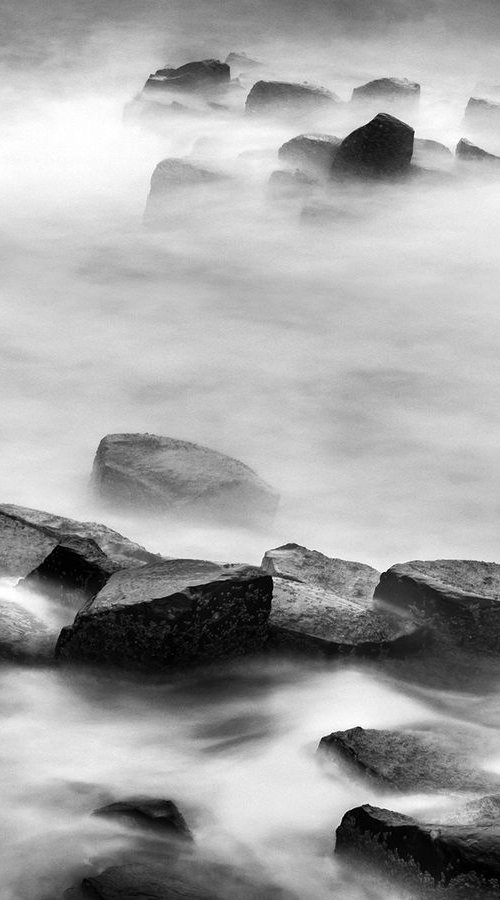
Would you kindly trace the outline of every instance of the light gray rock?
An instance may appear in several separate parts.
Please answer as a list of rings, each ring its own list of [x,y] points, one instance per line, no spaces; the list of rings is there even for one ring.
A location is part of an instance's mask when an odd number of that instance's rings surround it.
[[[254,84],[246,99],[246,112],[250,115],[285,115],[311,111],[324,110],[339,104],[340,100],[336,95],[324,88],[304,83],[303,84],[262,80]]]
[[[384,77],[369,82],[353,89],[352,98],[353,102],[381,102],[392,104],[402,103],[406,105],[417,103],[420,97],[420,85],[405,78]]]
[[[166,158],[159,163],[154,170],[151,179],[144,217],[145,224],[154,226],[160,224],[173,213],[177,217],[179,213],[179,204],[182,197],[188,192],[191,197],[195,191],[195,196],[202,196],[208,203],[210,198],[206,194],[206,190],[227,180],[227,175],[218,171],[212,170],[191,161],[180,158]]]
[[[284,143],[280,148],[278,154],[281,161],[298,168],[305,172],[330,176],[334,157],[341,142],[340,138],[331,135],[315,134],[301,134]]]
[[[10,601],[0,600],[0,662],[44,662],[53,658],[57,635],[49,630],[44,622],[21,605]]]
[[[500,125],[500,103],[476,97],[471,97],[467,104],[464,116],[464,125],[473,130],[484,131],[496,130]]]
[[[489,163],[497,166],[500,161],[500,157],[490,153],[481,148],[464,138],[462,138],[458,143],[456,149],[456,155],[457,159],[467,162],[472,162]]]

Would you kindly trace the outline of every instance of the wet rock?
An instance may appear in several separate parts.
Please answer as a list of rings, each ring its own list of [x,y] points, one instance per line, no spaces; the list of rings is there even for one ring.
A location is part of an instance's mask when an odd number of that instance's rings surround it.
[[[334,157],[341,142],[340,138],[331,135],[313,134],[303,134],[293,138],[282,145],[279,150],[279,157],[283,162],[296,166],[303,171],[317,174],[330,175]]]
[[[94,815],[107,818],[123,819],[139,826],[153,829],[189,841],[193,840],[191,832],[183,816],[174,802],[170,800],[157,799],[144,797],[139,797],[121,801],[115,802],[95,810]]]
[[[53,658],[57,635],[50,632],[45,623],[20,604],[8,601],[0,600],[0,662],[42,662]]]
[[[379,572],[363,564],[328,558],[322,554],[294,544],[287,544],[265,554],[261,567],[273,577],[273,603],[269,623],[271,645],[318,653],[328,656],[343,654],[371,655],[407,653],[420,648],[426,639],[426,631],[414,625],[412,621],[377,610],[372,603],[372,596]]]
[[[461,826],[457,825],[424,824],[408,816],[385,809],[366,805],[347,811],[337,829],[335,853],[349,861],[354,859],[358,867],[362,858],[387,872],[393,886],[400,879],[406,888],[405,895],[411,889],[411,896],[425,897],[470,898],[498,898],[500,888],[500,823]]]
[[[352,97],[352,101],[379,101],[388,102],[392,104],[397,103],[413,104],[419,101],[420,93],[420,85],[405,78],[401,79],[392,77],[384,77],[369,82],[353,89]]]
[[[155,74],[149,76],[144,89],[145,94],[158,91],[179,91],[183,92],[202,91],[223,86],[230,81],[230,68],[228,64],[214,59],[209,59],[200,61],[191,62],[177,68],[169,67],[157,70]]]
[[[341,102],[337,96],[324,88],[306,84],[291,83],[274,81],[258,81],[251,89],[246,100],[246,112],[251,115],[286,114],[292,114],[309,110],[322,110]]]
[[[91,522],[81,522],[42,511],[4,503],[0,508],[0,575],[25,576],[44,560],[57,544],[69,536],[74,536],[92,539],[111,560],[121,566],[138,566],[160,559],[157,554],[150,553],[142,547],[104,525]]]
[[[473,736],[464,732],[454,736],[428,730],[408,730],[402,731],[356,728],[335,732],[321,739],[318,751],[351,766],[360,774],[394,790],[405,792],[417,792],[441,790],[474,791],[488,791],[499,787],[500,781],[496,776],[478,770],[470,760],[477,748]]]
[[[94,541],[75,537],[59,543],[39,565],[23,579],[19,587],[31,589],[76,610],[101,590],[113,574],[124,567],[112,561],[98,546]]]
[[[370,178],[402,176],[409,172],[413,152],[414,132],[410,126],[398,119],[385,113],[380,113],[372,120],[354,131],[343,140],[335,156],[332,169],[334,175],[348,175],[357,177]]]
[[[463,124],[473,129],[489,131],[489,130],[498,128],[500,124],[500,104],[486,99],[471,97],[468,102],[465,112]]]
[[[428,624],[434,630],[459,645],[477,649],[496,651],[500,648],[500,564],[468,560],[445,560],[423,561],[417,560],[393,566],[382,574],[374,595],[377,600],[398,610],[410,611],[417,620]]]
[[[456,149],[456,157],[462,161],[471,162],[484,162],[498,164],[500,161],[500,157],[490,153],[475,145],[467,139],[463,138],[458,142]]]
[[[247,525],[263,526],[271,522],[277,508],[278,496],[254,471],[240,461],[198,444],[150,434],[118,434],[105,436],[100,443],[95,458],[92,477],[95,490],[102,500],[117,507],[160,513],[172,513],[205,520],[210,519]]]
[[[266,639],[272,594],[272,579],[259,568],[241,565],[224,565],[198,560],[171,560],[138,569],[124,570],[113,574],[103,589],[78,613],[72,626],[62,629],[56,649],[58,659],[69,661],[85,661],[153,671],[196,662],[205,662],[259,650]]]

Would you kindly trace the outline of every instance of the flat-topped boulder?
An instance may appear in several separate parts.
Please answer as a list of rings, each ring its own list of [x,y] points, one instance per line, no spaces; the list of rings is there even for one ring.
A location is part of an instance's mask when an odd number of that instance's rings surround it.
[[[231,522],[249,526],[265,526],[272,521],[278,504],[278,494],[249,467],[240,461],[201,445],[168,437],[145,434],[115,434],[104,437],[99,445],[94,462],[92,478],[94,488],[100,498],[111,506],[135,511],[162,514],[166,513],[198,519]]]
[[[375,592],[375,599],[396,609],[410,611],[417,620],[423,622],[460,645],[481,649],[496,651],[500,648],[500,565],[496,563],[470,560],[443,560],[428,561],[417,560],[395,565],[382,574]]]
[[[467,104],[464,116],[464,124],[473,130],[476,129],[480,131],[489,131],[493,129],[497,129],[500,124],[500,103],[485,99],[476,97],[471,97]]]
[[[420,85],[405,78],[385,77],[375,79],[353,89],[352,96],[352,101],[357,102],[362,101],[366,102],[381,101],[392,103],[414,103],[418,102],[420,95]]]
[[[293,83],[261,80],[254,84],[249,93],[246,100],[246,113],[252,115],[265,115],[294,114],[306,111],[314,111],[323,110],[340,102],[339,98],[333,93],[323,87],[311,85],[307,83]]]
[[[188,92],[205,91],[226,85],[230,80],[230,68],[228,64],[215,59],[208,59],[186,63],[178,68],[166,67],[158,70],[148,77],[144,89],[145,93],[172,91]]]
[[[413,153],[414,131],[409,125],[386,113],[378,113],[371,121],[352,132],[343,140],[338,149],[333,162],[332,173],[337,176],[344,175],[365,178],[379,178],[398,177],[408,174]]]
[[[121,820],[142,828],[151,829],[168,836],[172,836],[182,840],[192,841],[193,837],[184,817],[174,802],[170,800],[140,796],[110,803],[93,811],[93,815],[105,818]]]
[[[121,570],[123,566],[112,561],[99,547],[95,541],[72,536],[60,542],[37,567],[22,580],[19,587],[33,590],[76,610],[100,591],[115,572]]]
[[[475,736],[464,732],[454,736],[430,730],[417,729],[404,731],[362,728],[358,726],[344,731],[335,732],[321,739],[318,750],[321,754],[345,764],[359,774],[393,790],[404,792],[447,791],[482,792],[500,788],[500,778],[478,769],[474,758],[476,749]]]
[[[331,558],[293,543],[266,552],[261,567],[272,576],[274,581],[272,612],[269,620],[271,645],[318,653],[328,656],[343,654],[365,655],[400,654],[419,649],[427,638],[425,629],[414,625],[410,619],[388,614],[372,605],[372,595],[380,574],[375,569],[359,563]]]
[[[389,878],[393,890],[401,879],[402,895],[423,898],[472,898],[492,900],[500,895],[500,820],[487,823],[460,825],[445,825],[438,823],[422,823],[411,817],[390,810],[378,808],[367,804],[346,812],[336,832],[335,852],[348,863],[355,862],[358,867],[363,861],[373,866]]]
[[[500,157],[486,151],[473,143],[467,139],[463,138],[458,143],[456,149],[456,155],[457,159],[467,162],[475,162],[488,163],[496,165],[500,162]]]
[[[340,138],[331,135],[319,134],[301,134],[284,143],[280,148],[278,154],[281,161],[293,166],[297,166],[301,171],[329,176],[335,155],[341,142]]]
[[[42,511],[9,504],[1,504],[0,509],[0,574],[19,577],[26,575],[38,566],[61,541],[71,536],[94,540],[98,546],[113,562],[122,567],[138,566],[160,559],[157,554],[150,553],[144,548],[104,525],[92,522],[81,522]]]
[[[148,670],[156,670],[196,662],[205,662],[259,650],[266,641],[273,586],[271,577],[260,568],[242,565],[222,565],[213,562],[187,559],[167,561],[114,573],[100,592],[78,613],[72,626],[62,629],[56,652],[59,660],[92,662]]]

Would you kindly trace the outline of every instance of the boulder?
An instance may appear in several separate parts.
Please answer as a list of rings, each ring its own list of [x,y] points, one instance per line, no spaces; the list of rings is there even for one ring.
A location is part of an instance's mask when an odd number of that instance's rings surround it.
[[[388,614],[375,608],[372,603],[373,591],[379,576],[377,571],[363,564],[330,558],[295,544],[288,544],[265,553],[261,567],[273,577],[273,603],[269,622],[271,646],[295,649],[327,656],[347,654],[360,655],[403,654],[420,648],[426,639],[426,630],[415,626],[411,620]]]
[[[391,730],[365,729],[360,726],[343,731],[335,732],[321,739],[318,749],[320,753],[346,764],[363,776],[377,782],[384,787],[403,792],[420,792],[442,790],[472,792],[499,789],[500,778],[479,770],[470,760],[477,750],[474,735],[463,732],[453,735],[427,730]]]
[[[404,896],[462,898],[498,898],[500,889],[500,820],[491,823],[463,825],[424,824],[411,817],[385,809],[365,805],[347,811],[337,829],[335,852],[344,859],[359,866],[362,859],[381,868],[390,878],[392,888],[400,880],[405,885]]]
[[[499,128],[500,122],[500,103],[480,98],[471,97],[467,104],[464,116],[464,124],[473,130],[486,131]]]
[[[139,797],[121,801],[115,802],[95,810],[93,815],[108,818],[128,821],[143,828],[148,828],[180,839],[192,841],[192,834],[183,816],[174,802],[170,800],[158,799],[143,797]]]
[[[168,67],[157,70],[155,74],[150,75],[144,87],[144,92],[148,93],[160,91],[179,91],[183,92],[198,91],[204,91],[223,86],[230,82],[230,68],[228,64],[214,59],[205,60],[187,63],[177,68]]]
[[[395,609],[409,611],[419,621],[427,623],[433,629],[457,644],[475,649],[498,651],[500,647],[500,565],[495,563],[469,560],[445,560],[428,561],[417,560],[393,566],[382,574],[374,595],[377,600]]]
[[[92,662],[153,671],[196,662],[205,662],[259,650],[266,641],[273,586],[271,578],[259,568],[241,565],[224,565],[198,560],[170,560],[136,569],[123,570],[112,575],[103,589],[78,613],[72,626],[62,629],[55,653],[60,660]]]
[[[43,561],[59,542],[69,536],[92,539],[107,556],[121,567],[139,566],[160,559],[157,554],[150,553],[142,547],[104,525],[91,522],[81,522],[38,510],[3,503],[0,507],[0,575],[25,576]]]
[[[317,182],[312,176],[297,169],[296,171],[282,170],[276,170],[271,173],[268,183],[268,195],[272,201],[283,202],[286,204],[298,202],[302,203],[311,193]]]
[[[166,158],[159,163],[154,170],[150,182],[150,189],[147,200],[144,218],[146,224],[156,224],[164,219],[166,213],[172,213],[172,205],[177,199],[177,205],[183,191],[205,188],[217,185],[226,180],[227,176],[221,172],[208,169],[196,163],[180,158]],[[178,205],[174,209],[178,215]],[[208,199],[203,194],[202,199]]]
[[[226,58],[225,63],[232,69],[246,70],[261,66],[260,62],[250,57],[245,52],[230,52]]]
[[[462,161],[471,162],[484,162],[498,164],[500,161],[500,157],[490,153],[475,145],[467,139],[463,138],[458,142],[456,149],[456,157]]]
[[[414,143],[414,149],[412,159],[412,167],[416,166],[426,168],[444,170],[450,170],[454,160],[453,152],[445,145],[437,141],[426,139],[415,138]]]
[[[114,562],[91,540],[75,537],[59,543],[37,567],[22,580],[20,587],[26,587],[77,610],[88,600],[95,596],[106,584],[110,576],[124,567]]]
[[[115,434],[104,437],[99,445],[94,462],[92,477],[94,488],[101,499],[110,505],[136,511],[170,513],[198,519],[230,522],[246,526],[266,526],[272,521],[278,504],[278,494],[250,468],[240,461],[198,444],[150,434]]]
[[[330,175],[334,157],[341,142],[340,138],[331,135],[315,134],[302,134],[289,140],[280,147],[278,155],[281,161],[297,167],[303,171],[317,174]]]
[[[53,658],[57,635],[50,632],[45,623],[20,604],[0,599],[0,662],[43,662]]]
[[[379,101],[393,104],[397,103],[412,104],[418,102],[420,95],[420,85],[405,78],[401,79],[392,77],[384,77],[369,82],[353,89],[352,96],[352,102],[361,101],[366,102]]]
[[[402,176],[409,172],[413,152],[414,132],[410,126],[398,119],[386,113],[380,113],[368,123],[355,130],[342,141],[335,156],[332,169],[333,174],[369,178]]]
[[[314,86],[306,83],[303,84],[261,80],[254,84],[249,93],[246,100],[246,112],[251,115],[288,114],[294,114],[306,111],[313,111],[324,110],[341,102],[337,96],[323,87]]]

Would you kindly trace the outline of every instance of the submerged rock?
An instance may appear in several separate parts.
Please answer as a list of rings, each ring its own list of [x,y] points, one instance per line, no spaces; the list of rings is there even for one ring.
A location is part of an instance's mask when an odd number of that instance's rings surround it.
[[[149,76],[144,88],[145,93],[160,91],[204,91],[211,88],[223,86],[230,81],[230,68],[228,64],[215,59],[208,59],[203,61],[190,62],[177,68],[168,67],[157,70],[155,74]]]
[[[340,138],[331,135],[315,134],[303,134],[295,137],[283,144],[279,150],[279,157],[283,162],[296,166],[305,171],[317,174],[330,175],[334,157],[341,142]]]
[[[371,81],[353,89],[352,96],[352,101],[381,101],[393,103],[404,102],[405,104],[418,102],[420,95],[420,85],[405,78],[401,79],[392,77],[384,77]]]
[[[500,124],[500,104],[486,99],[471,97],[466,107],[464,118],[464,124],[474,129],[485,130],[497,129]]]
[[[347,811],[337,829],[335,852],[349,861],[354,859],[359,867],[362,858],[389,874],[393,886],[400,878],[407,894],[411,889],[411,896],[425,897],[470,898],[498,898],[500,889],[500,822],[467,826],[432,824],[424,824],[408,816],[385,809],[366,805]]]
[[[213,519],[245,525],[266,525],[273,519],[278,503],[278,495],[251,469],[243,463],[216,451],[200,445],[167,437],[145,434],[116,434],[104,437],[99,445],[94,462],[92,478],[95,491],[108,504],[137,511],[178,514],[194,518]]]
[[[259,115],[287,113],[295,113],[310,110],[324,109],[341,102],[337,96],[324,88],[307,84],[303,84],[261,80],[254,84],[246,99],[246,112],[250,114]]]
[[[446,635],[459,645],[496,651],[500,648],[500,564],[469,560],[443,560],[425,561],[417,560],[393,566],[382,574],[374,595],[378,600],[400,610],[410,611],[419,621],[427,623],[434,630]]]
[[[57,638],[57,634],[51,633],[44,622],[20,604],[8,601],[0,600],[0,662],[40,662],[52,659]]]
[[[335,156],[332,170],[335,175],[349,175],[357,177],[389,177],[405,175],[409,172],[413,151],[414,131],[410,126],[398,119],[385,113],[380,113],[372,120],[354,131],[343,140]]]
[[[481,148],[464,138],[462,138],[458,143],[456,149],[456,157],[462,161],[471,162],[487,162],[497,164],[500,162],[500,157],[490,153]]]
[[[271,200],[281,202],[303,202],[310,194],[317,182],[312,176],[297,169],[296,171],[282,170],[276,170],[271,173],[268,183],[268,194]]]
[[[183,816],[174,802],[170,800],[159,799],[144,797],[139,797],[121,801],[115,802],[95,810],[93,815],[108,818],[124,819],[142,827],[150,828],[182,839],[192,841],[192,834]]]
[[[22,580],[20,587],[27,587],[64,604],[78,609],[88,600],[95,596],[106,584],[110,576],[124,567],[114,562],[91,540],[74,537],[59,543],[43,561]]]
[[[103,589],[78,613],[72,626],[62,629],[55,654],[62,660],[92,662],[148,670],[156,670],[197,662],[205,662],[259,650],[266,641],[273,586],[271,578],[259,568],[241,565],[224,565],[198,560],[171,560],[132,570],[123,570],[112,575]]]
[[[150,188],[147,200],[144,219],[146,224],[156,224],[164,220],[166,213],[172,215],[172,206],[177,215],[181,191],[204,188],[219,184],[227,179],[226,175],[218,171],[211,170],[183,158],[166,158],[157,165],[151,177]],[[177,201],[177,206],[173,206]]]

